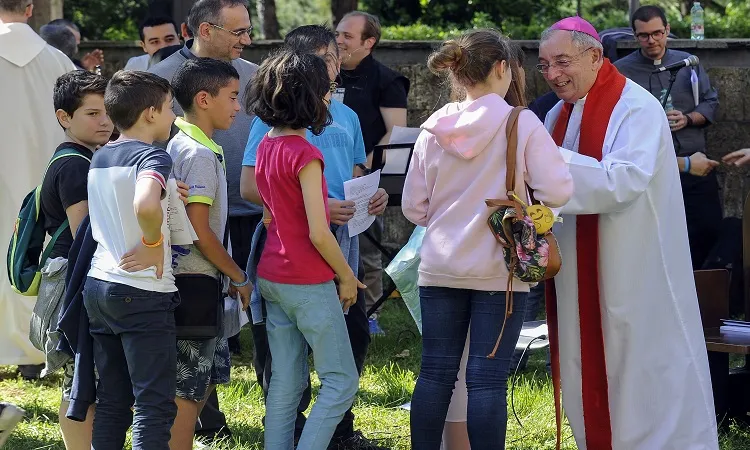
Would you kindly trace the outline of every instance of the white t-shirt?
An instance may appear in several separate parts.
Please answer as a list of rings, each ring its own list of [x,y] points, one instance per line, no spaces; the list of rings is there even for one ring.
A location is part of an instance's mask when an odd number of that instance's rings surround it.
[[[164,150],[136,140],[124,140],[105,145],[94,154],[88,176],[88,197],[90,221],[94,238],[98,244],[88,275],[99,280],[117,283],[152,292],[173,292],[177,290],[175,285],[171,262],[170,235],[166,220],[167,214],[167,198],[162,199],[163,218],[162,231],[164,237],[164,265],[162,278],[157,280],[155,267],[136,272],[128,272],[119,268],[119,262],[122,256],[141,242],[142,234],[133,206],[136,182],[144,177],[154,179],[160,183],[164,193],[172,165],[172,160]]]

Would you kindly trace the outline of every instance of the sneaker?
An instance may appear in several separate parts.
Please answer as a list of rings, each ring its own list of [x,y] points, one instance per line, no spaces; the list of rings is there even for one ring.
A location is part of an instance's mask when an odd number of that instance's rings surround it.
[[[368,320],[369,322],[369,332],[371,336],[384,336],[385,334],[384,330],[381,328],[379,324],[377,319],[372,318]]]
[[[390,450],[390,448],[377,445],[363,435],[361,431],[354,431],[354,434],[350,437],[346,439],[340,439],[334,438],[328,446],[327,450]]]
[[[45,364],[40,364],[36,365],[18,365],[18,371],[23,379],[27,381],[31,381],[40,379],[41,373],[45,366]]]
[[[24,417],[25,411],[13,405],[5,403],[0,403],[0,447],[3,446],[9,437],[12,431],[15,427],[22,419]]]

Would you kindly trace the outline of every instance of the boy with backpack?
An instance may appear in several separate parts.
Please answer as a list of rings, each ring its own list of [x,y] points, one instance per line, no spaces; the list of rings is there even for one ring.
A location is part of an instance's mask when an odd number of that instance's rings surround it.
[[[165,150],[153,146],[154,141],[167,141],[175,117],[172,111],[172,90],[168,81],[149,73],[134,71],[119,71],[109,80],[104,101],[107,113],[121,133],[120,139],[104,146],[94,154],[88,176],[88,202],[91,231],[97,245],[83,292],[83,301],[88,314],[90,335],[93,339],[93,355],[99,378],[96,392],[97,408],[93,431],[92,449],[123,449],[128,428],[132,425],[132,449],[137,450],[169,450],[170,429],[176,414],[175,402],[177,353],[174,311],[179,301],[171,264],[170,235],[165,218],[167,202],[165,195],[172,162]]]
[[[48,165],[40,185],[26,197],[17,220],[8,255],[9,274],[12,287],[25,296],[37,296],[30,323],[29,341],[39,350],[45,352],[46,362],[42,375],[64,367],[62,397],[59,413],[59,422],[67,449],[90,448],[93,412],[93,405],[84,423],[70,420],[64,415],[69,405],[72,385],[74,362],[68,354],[56,350],[59,337],[57,322],[65,289],[65,278],[69,252],[79,225],[88,214],[87,197],[87,176],[91,158],[98,147],[107,143],[114,128],[105,111],[104,98],[107,81],[101,76],[85,71],[73,71],[59,77],[54,85],[53,98],[58,122],[65,132],[66,140],[57,147]],[[42,253],[46,234],[52,238]]]
[[[178,117],[175,122],[180,131],[170,140],[167,150],[173,161],[173,176],[189,185],[187,213],[198,238],[194,245],[173,246],[173,265],[179,291],[184,303],[187,296],[198,297],[201,302],[223,302],[221,291],[221,274],[229,278],[229,295],[235,297],[238,293],[245,309],[248,304],[252,287],[245,271],[236,264],[225,248],[228,211],[228,196],[224,154],[222,148],[211,139],[215,130],[228,130],[240,108],[237,98],[240,90],[239,75],[236,69],[226,62],[209,58],[188,59],[177,71],[172,80],[175,98],[184,112],[184,117]],[[195,424],[208,396],[217,384],[228,383],[230,374],[230,355],[227,340],[223,335],[206,339],[178,339],[177,348],[177,391],[176,402],[178,410],[169,447],[173,450],[192,450]],[[201,290],[205,285],[214,287]]]

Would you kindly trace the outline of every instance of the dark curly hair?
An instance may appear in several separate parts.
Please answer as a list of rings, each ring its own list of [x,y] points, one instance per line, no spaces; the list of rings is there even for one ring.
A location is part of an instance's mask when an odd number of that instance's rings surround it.
[[[330,89],[330,82],[326,63],[321,57],[311,54],[302,54],[287,50],[281,50],[264,61],[248,86],[246,109],[247,113],[256,115],[270,127],[286,127],[294,129],[309,129],[314,135],[320,135],[326,126],[332,124],[332,118],[328,109],[328,105],[324,98]]]

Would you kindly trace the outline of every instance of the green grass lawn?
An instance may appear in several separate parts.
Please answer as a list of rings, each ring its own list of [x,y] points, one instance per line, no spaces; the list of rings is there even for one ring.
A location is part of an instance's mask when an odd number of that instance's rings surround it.
[[[381,316],[381,324],[388,335],[373,339],[355,408],[356,424],[368,437],[378,439],[384,445],[400,450],[409,449],[409,413],[399,408],[401,404],[408,402],[418,373],[421,350],[418,332],[403,304],[397,300],[388,303]],[[51,376],[42,381],[26,382],[16,376],[14,368],[0,368],[0,399],[17,404],[27,411],[27,417],[18,427],[5,448],[9,450],[64,449],[59,431],[57,415],[60,376]],[[541,351],[533,355],[526,371],[517,378],[514,398],[517,415],[523,426],[519,425],[509,410],[507,449],[518,450],[554,449],[555,443],[554,409],[551,384],[545,373],[545,354]],[[261,419],[263,415],[262,391],[255,381],[250,358],[251,350],[250,333],[245,330],[242,341],[245,357],[234,361],[231,384],[219,388],[220,403],[233,433],[232,440],[211,444],[210,448],[218,449],[259,450],[263,448]],[[750,428],[731,423],[721,434],[721,450],[750,450]],[[576,449],[570,430],[567,426],[563,429],[564,449]],[[319,386],[318,380],[314,379],[314,389]]]

